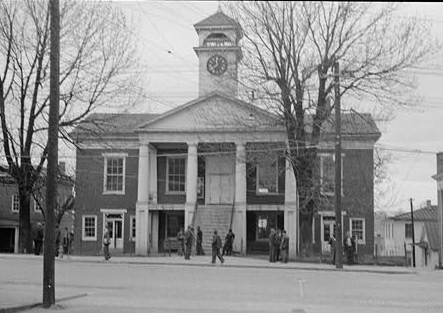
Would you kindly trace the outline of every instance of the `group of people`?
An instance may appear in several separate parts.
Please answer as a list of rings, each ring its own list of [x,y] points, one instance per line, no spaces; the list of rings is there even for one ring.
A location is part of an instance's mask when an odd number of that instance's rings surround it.
[[[289,237],[285,230],[280,230],[274,231],[276,230],[271,228],[269,238],[269,261],[272,263],[279,261],[286,263],[288,262],[289,254]]]
[[[225,243],[222,248],[222,243],[221,238],[218,234],[217,230],[214,230],[212,241],[212,263],[215,263],[217,256],[223,264],[224,260],[223,255],[232,255],[233,248],[233,244],[235,237],[235,235],[230,228],[229,231],[225,238]],[[194,241],[195,236],[194,233],[194,229],[190,224],[185,232],[182,227],[177,235],[177,239],[180,245],[178,251],[178,255],[183,256],[187,260],[189,260],[192,252],[192,248]],[[203,233],[200,227],[201,226],[197,226],[196,247],[196,255],[205,255],[202,245],[203,241]],[[222,249],[222,254],[220,253],[220,249]]]
[[[58,224],[57,224],[55,229],[54,240],[54,253],[55,257],[60,257],[62,258],[64,254],[69,254],[70,252],[73,240],[73,232],[69,232],[68,227],[65,227],[63,235],[62,234]],[[39,256],[41,252],[42,254],[44,239],[44,225],[38,221],[35,226],[33,230],[34,254]]]
[[[347,231],[343,239],[343,252],[346,258],[348,266],[356,263],[357,255],[357,249],[355,237],[351,235],[349,231]],[[330,246],[331,244],[332,260],[332,264],[335,264],[336,258],[336,239],[334,234],[330,237],[329,242]]]

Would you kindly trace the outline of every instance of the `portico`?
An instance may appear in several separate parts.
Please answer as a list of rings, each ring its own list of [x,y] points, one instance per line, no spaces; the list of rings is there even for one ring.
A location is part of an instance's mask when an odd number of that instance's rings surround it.
[[[256,142],[285,143],[285,132],[281,126],[269,126],[271,116],[264,112],[257,112],[254,107],[254,123],[249,119],[252,107],[222,94],[215,92],[183,106],[184,108],[166,116],[162,116],[139,128],[139,163],[138,186],[136,209],[136,254],[143,255],[159,251],[159,228],[158,211],[166,210],[184,211],[184,226],[191,225],[195,220],[196,208],[201,211],[210,207],[221,206],[232,208],[232,216],[229,224],[236,235],[234,250],[246,252],[246,213],[248,209],[247,200],[247,146]],[[170,168],[167,176],[159,177],[157,170],[163,167],[157,162],[165,155],[167,159],[176,156],[183,158],[184,170],[184,188],[167,191],[172,186],[166,186],[166,194],[184,199],[173,205],[168,205],[168,201],[158,201],[159,197],[157,187],[163,184],[162,180],[172,179]],[[297,196],[295,190],[295,180],[292,168],[288,162],[285,175],[286,179],[284,208],[285,214],[285,229],[297,229]],[[222,128],[210,123],[216,118],[212,115],[223,106],[225,110],[234,111],[231,116],[224,119]],[[290,234],[291,251],[296,251],[296,231]],[[239,126],[238,118],[245,118],[248,124]],[[192,126],[184,122],[185,117],[194,121]],[[200,115],[203,107],[208,114]],[[203,171],[199,161],[204,163]]]

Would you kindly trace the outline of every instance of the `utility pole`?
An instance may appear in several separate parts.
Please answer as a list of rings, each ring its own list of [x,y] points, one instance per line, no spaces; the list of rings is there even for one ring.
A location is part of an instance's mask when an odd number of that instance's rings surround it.
[[[59,0],[50,0],[49,4],[50,24],[50,99],[48,134],[48,158],[47,169],[46,192],[45,236],[43,286],[43,307],[47,308],[55,304],[55,250],[55,227],[54,214],[57,203],[58,150],[59,101],[60,95],[59,85],[60,29]]]
[[[415,235],[414,222],[413,207],[412,198],[410,198],[411,215],[412,229],[412,260],[414,269],[416,267],[415,250]]]
[[[335,134],[336,138],[335,145],[335,199],[336,203],[335,212],[336,236],[336,255],[335,262],[337,270],[343,268],[342,258],[343,252],[342,241],[343,243],[342,234],[342,227],[341,222],[342,218],[341,209],[341,115],[340,92],[339,63],[335,61],[334,66],[335,96]]]

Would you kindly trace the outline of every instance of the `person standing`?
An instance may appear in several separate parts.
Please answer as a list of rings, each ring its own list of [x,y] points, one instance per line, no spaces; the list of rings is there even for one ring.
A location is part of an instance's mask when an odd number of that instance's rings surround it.
[[[203,248],[202,249],[203,234],[201,229],[200,226],[197,226],[197,242],[196,251],[197,255],[205,255]]]
[[[68,227],[65,227],[63,239],[63,252],[64,254],[68,254],[69,253],[70,243],[70,234],[68,230]]]
[[[184,231],[183,227],[181,227],[178,234],[177,235],[177,239],[179,243],[178,255],[181,256],[185,255],[184,254]]]
[[[220,253],[220,248],[221,250],[222,244],[221,239],[217,232],[217,230],[214,230],[214,233],[212,241],[212,261],[211,263],[215,264],[216,260],[216,257],[218,257],[222,264],[223,262],[224,264],[224,259]]]
[[[235,234],[232,231],[232,229],[229,229],[229,231],[225,238],[225,243],[223,247],[222,255],[224,256],[226,253],[226,255],[230,255],[232,254],[233,246],[233,242],[235,238]]]
[[[347,259],[347,263],[348,265],[352,265],[353,263],[353,248],[351,236],[349,231],[347,231],[343,240],[343,245],[345,253]]]
[[[40,255],[42,249],[43,239],[43,228],[41,223],[39,221],[36,225],[36,228],[35,226],[33,234],[34,246],[34,254],[36,255]]]
[[[275,261],[275,236],[276,234],[274,229],[271,229],[269,237],[269,261],[272,263],[276,262]]]
[[[111,258],[109,250],[109,248],[111,237],[109,227],[110,226],[106,224],[105,226],[105,230],[104,234],[103,241],[104,248],[103,248],[105,260],[107,261],[108,260]]]
[[[60,248],[61,232],[58,224],[57,223],[55,230],[55,248],[54,253],[55,251],[55,256],[57,257],[59,256]]]
[[[284,229],[282,232],[282,237],[280,247],[281,257],[281,261],[285,263],[289,262],[288,261],[289,249],[289,237]]]
[[[280,247],[282,240],[282,234],[280,229],[278,229],[275,236],[275,259],[276,261],[280,261]]]
[[[192,230],[190,224],[184,235],[185,253],[184,257],[186,260],[190,260],[191,253],[192,253],[193,235]]]
[[[336,253],[336,239],[334,234],[330,237],[329,242],[331,248],[332,260],[332,264],[335,265]]]

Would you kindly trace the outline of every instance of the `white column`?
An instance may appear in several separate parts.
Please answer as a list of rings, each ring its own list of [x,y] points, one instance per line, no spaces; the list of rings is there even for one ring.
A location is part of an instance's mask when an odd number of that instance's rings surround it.
[[[149,183],[149,203],[153,203],[156,204],[157,202],[157,149],[151,146],[150,145],[149,152]]]
[[[246,253],[246,217],[247,195],[246,170],[246,159],[245,142],[236,142],[236,154],[235,177],[235,208],[232,225],[233,231],[236,236],[234,242],[233,249],[240,252],[244,254]]]
[[[285,182],[285,195],[284,218],[284,227],[289,237],[289,259],[295,259],[296,255],[297,248],[298,232],[298,218],[297,220],[298,208],[297,206],[298,202],[298,197],[297,193],[295,176],[292,165],[289,159],[286,159]]]
[[[440,174],[440,176],[437,181],[438,201],[438,226],[439,232],[438,236],[439,236],[438,263],[439,268],[443,268],[443,175]]]
[[[197,142],[189,142],[188,145],[187,166],[186,177],[186,193],[185,216],[185,228],[192,223],[192,220],[197,199],[197,185],[198,169],[197,146]]]
[[[147,255],[149,248],[149,206],[148,208],[149,194],[149,147],[147,143],[145,143],[140,146],[139,151],[138,185],[136,209],[136,244],[135,246],[137,255]]]

